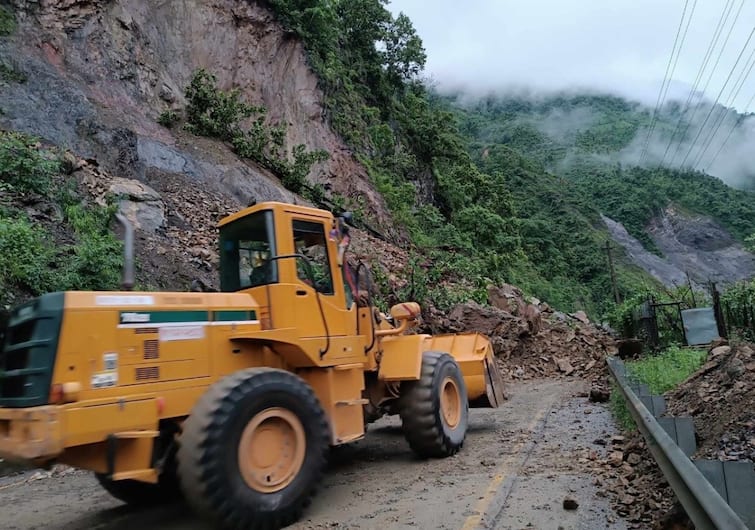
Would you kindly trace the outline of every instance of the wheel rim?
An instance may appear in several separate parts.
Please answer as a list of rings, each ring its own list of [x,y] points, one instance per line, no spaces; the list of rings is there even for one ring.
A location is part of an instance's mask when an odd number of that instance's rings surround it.
[[[265,493],[277,492],[289,485],[295,478],[301,469],[305,458],[306,440],[304,428],[298,417],[290,411],[282,408],[268,408],[255,415],[247,425],[242,434],[238,449],[238,460],[241,473],[248,486],[255,490]]]
[[[461,416],[461,399],[459,389],[455,380],[450,377],[446,377],[443,381],[441,388],[441,397],[440,395],[441,410],[445,421],[448,426],[453,429],[459,424]]]

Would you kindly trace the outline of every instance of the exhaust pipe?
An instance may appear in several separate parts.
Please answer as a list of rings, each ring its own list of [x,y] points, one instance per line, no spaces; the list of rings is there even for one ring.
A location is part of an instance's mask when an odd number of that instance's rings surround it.
[[[133,290],[134,284],[134,236],[133,227],[126,217],[122,213],[118,212],[115,214],[117,219],[123,226],[125,231],[124,242],[124,265],[122,277],[122,288],[127,291]]]

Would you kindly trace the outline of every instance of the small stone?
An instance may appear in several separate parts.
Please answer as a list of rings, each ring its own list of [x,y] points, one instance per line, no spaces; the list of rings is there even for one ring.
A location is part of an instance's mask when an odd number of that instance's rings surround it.
[[[613,451],[609,456],[608,460],[611,465],[615,467],[622,465],[624,455],[622,451]]]
[[[622,495],[619,499],[619,502],[624,505],[630,505],[634,504],[635,500],[634,496],[624,494],[626,495]]]
[[[596,388],[590,389],[589,400],[592,402],[600,403],[607,402],[610,398],[610,392],[602,389]]]
[[[579,504],[576,499],[570,497],[566,497],[563,501],[563,508],[567,510],[576,510],[579,506]]]
[[[640,455],[636,453],[630,453],[627,458],[627,462],[632,465],[636,465],[640,463],[641,459]]]
[[[554,360],[558,370],[562,372],[566,375],[571,374],[574,370],[573,366],[569,362],[567,359],[563,359],[555,358]]]
[[[727,354],[731,351],[731,347],[727,345],[722,345],[724,346],[718,346],[712,349],[710,353],[714,357]]]

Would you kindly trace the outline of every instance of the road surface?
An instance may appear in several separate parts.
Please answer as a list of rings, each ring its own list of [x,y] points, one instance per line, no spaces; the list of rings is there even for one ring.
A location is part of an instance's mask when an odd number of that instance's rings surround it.
[[[607,407],[590,403],[585,399],[586,383],[579,381],[540,380],[508,385],[509,399],[501,409],[472,409],[469,432],[462,452],[448,459],[423,461],[414,457],[403,439],[397,419],[387,418],[371,425],[365,440],[337,449],[322,488],[305,514],[291,530],[332,529],[462,529],[489,528],[512,529],[564,529],[627,528],[611,509],[591,475],[588,456],[603,456],[604,448],[593,443],[596,438],[606,438],[616,431]],[[0,478],[0,522],[3,529],[128,530],[201,530],[206,528],[187,508],[181,505],[134,511],[106,494],[89,473],[64,468],[53,473],[34,471]],[[563,509],[563,498],[571,497],[580,505],[574,510]]]

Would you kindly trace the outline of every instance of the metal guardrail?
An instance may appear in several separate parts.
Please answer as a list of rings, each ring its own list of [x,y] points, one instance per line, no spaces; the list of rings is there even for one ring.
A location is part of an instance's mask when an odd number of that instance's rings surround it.
[[[607,359],[608,367],[627,403],[629,411],[646,441],[647,446],[689,517],[698,530],[748,530],[748,528],[728,504],[660,425],[656,419],[630,387],[622,361],[611,357]]]

